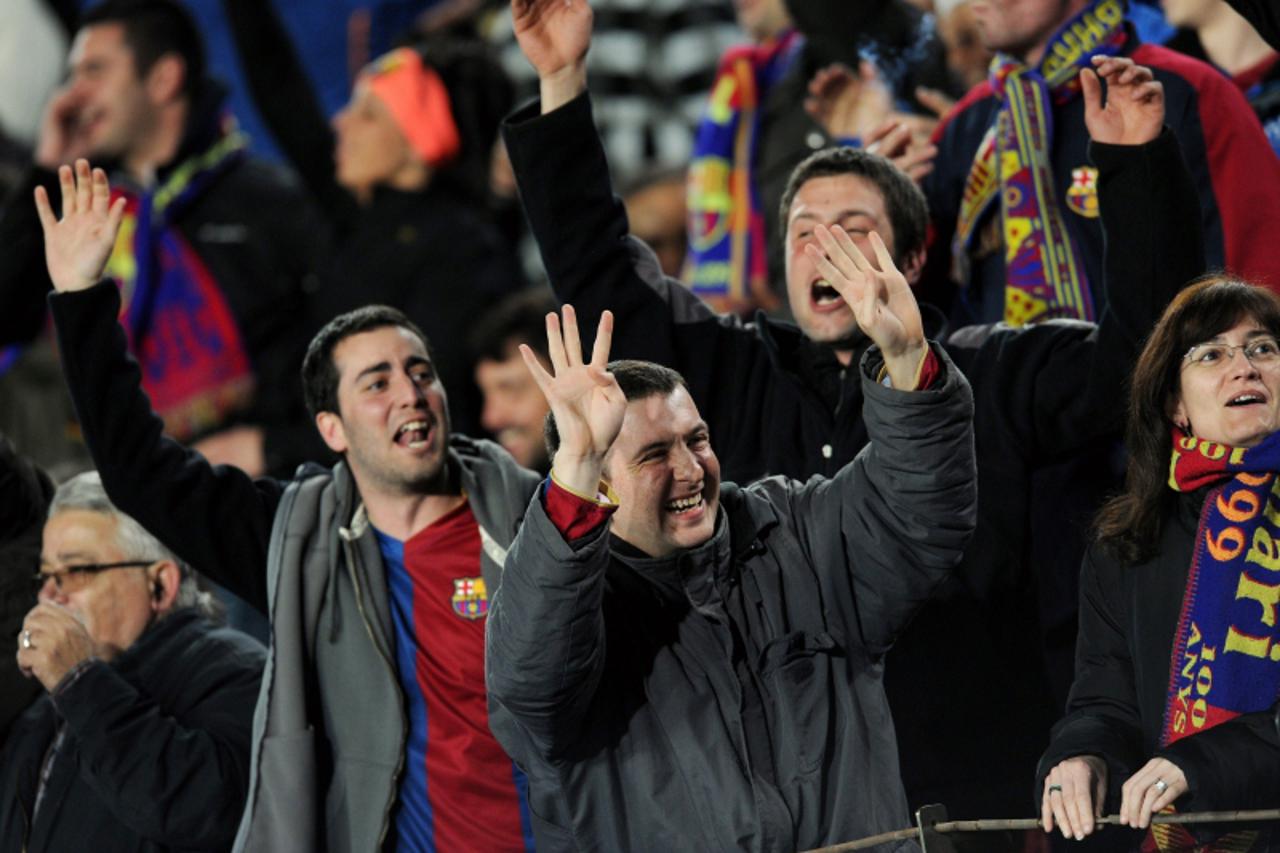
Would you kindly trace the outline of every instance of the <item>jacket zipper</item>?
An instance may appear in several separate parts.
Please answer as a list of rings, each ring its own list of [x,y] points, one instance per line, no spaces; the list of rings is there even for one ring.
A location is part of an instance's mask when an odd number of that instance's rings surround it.
[[[374,634],[371,623],[365,609],[362,588],[355,569],[353,549],[347,540],[347,567],[352,579],[356,595],[357,608],[371,641],[386,665],[399,701],[397,706],[400,714],[402,738],[389,801],[384,808],[383,818],[378,840],[377,850],[382,850],[389,828],[389,817],[398,792],[398,785],[405,761],[405,738],[407,737],[408,725],[404,710],[404,696],[399,684],[395,669],[388,653],[383,647]]]

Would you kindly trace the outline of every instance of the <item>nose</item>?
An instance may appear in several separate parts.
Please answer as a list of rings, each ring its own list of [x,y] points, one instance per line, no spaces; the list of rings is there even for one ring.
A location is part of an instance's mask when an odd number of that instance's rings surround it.
[[[481,425],[485,430],[495,433],[506,425],[507,418],[504,406],[492,395],[485,395],[484,397],[481,415]]]
[[[674,452],[673,467],[673,473],[676,479],[681,482],[696,482],[701,479],[702,469],[697,458],[687,445],[680,444]]]
[[[1259,375],[1259,371],[1247,354],[1243,346],[1229,350],[1228,362],[1230,371],[1233,376],[1255,376]]]
[[[426,394],[425,390],[419,382],[415,381],[414,377],[407,374],[400,374],[396,380],[396,401],[399,406],[416,408],[425,406]]]

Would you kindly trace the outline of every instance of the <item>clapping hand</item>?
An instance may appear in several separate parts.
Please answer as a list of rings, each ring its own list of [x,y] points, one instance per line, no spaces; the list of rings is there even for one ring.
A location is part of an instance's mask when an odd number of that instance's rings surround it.
[[[110,202],[110,189],[105,172],[101,169],[92,169],[85,159],[76,160],[74,168],[64,165],[58,169],[62,200],[62,216],[60,220],[55,216],[47,193],[43,187],[35,188],[35,202],[44,235],[47,264],[51,280],[59,292],[85,290],[101,279],[108,259],[113,249],[124,213],[125,198]]]
[[[904,276],[896,267],[884,243],[876,232],[870,232],[870,241],[876,257],[876,265],[872,264],[841,226],[815,225],[814,232],[820,246],[811,243],[805,248],[827,281],[837,290],[852,311],[860,327],[882,351],[893,387],[904,390],[914,390],[918,371],[927,351],[919,307]]]
[[[580,494],[594,495],[599,484],[604,457],[620,431],[626,411],[627,401],[614,376],[606,370],[611,342],[613,319],[611,312],[605,311],[601,317],[590,362],[584,362],[575,312],[570,304],[563,305],[563,334],[560,321],[554,313],[547,315],[546,324],[551,372],[546,371],[528,345],[520,345],[522,357],[551,408],[560,440],[553,464],[553,473],[561,484]]]
[[[1163,85],[1155,80],[1151,69],[1137,64],[1128,58],[1096,56],[1092,59],[1094,69],[1081,70],[1081,84],[1085,107],[1085,121],[1091,138],[1097,142],[1120,145],[1141,145],[1156,139],[1160,134],[1165,115]],[[1106,105],[1102,107],[1102,89],[1100,80],[1106,80]]]

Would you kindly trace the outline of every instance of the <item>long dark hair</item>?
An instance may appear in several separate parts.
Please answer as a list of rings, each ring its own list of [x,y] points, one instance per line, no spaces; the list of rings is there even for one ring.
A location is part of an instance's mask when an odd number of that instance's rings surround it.
[[[1126,441],[1129,456],[1124,492],[1108,501],[1099,512],[1095,524],[1096,540],[1121,562],[1130,565],[1142,562],[1154,555],[1164,519],[1176,494],[1166,486],[1170,456],[1171,412],[1178,398],[1182,360],[1189,348],[1228,330],[1248,317],[1280,337],[1280,295],[1223,274],[1209,274],[1184,288],[1166,309],[1148,339],[1134,369],[1127,416]]]

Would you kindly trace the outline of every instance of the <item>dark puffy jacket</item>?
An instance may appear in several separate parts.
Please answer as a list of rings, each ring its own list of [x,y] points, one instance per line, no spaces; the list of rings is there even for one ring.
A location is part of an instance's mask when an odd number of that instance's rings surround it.
[[[247,790],[251,722],[264,659],[263,647],[245,634],[212,625],[194,610],[185,609],[164,617],[110,664],[95,661],[52,699],[44,697],[17,721],[0,763],[0,850],[60,853],[230,849]],[[55,754],[39,809],[31,821],[42,765],[61,720],[66,732]]]
[[[650,559],[608,535],[606,524],[571,544],[565,541],[536,497],[509,554],[501,588],[493,599],[487,630],[486,669],[493,732],[530,778],[530,806],[539,850],[788,850],[813,848],[901,827],[908,821],[889,710],[881,682],[884,655],[913,612],[957,562],[973,527],[975,501],[971,395],[966,380],[948,363],[934,389],[903,393],[875,383],[876,351],[863,361],[866,422],[871,444],[831,480],[816,477],[803,484],[775,476],[742,488],[725,485],[715,534],[706,543],[662,559]]]
[[[890,653],[886,684],[898,729],[904,779],[912,806],[945,801],[953,818],[1030,813],[1025,789],[1070,682],[1075,589],[1088,515],[1101,485],[1109,485],[1108,455],[1121,433],[1125,382],[1142,341],[1174,292],[1204,269],[1196,194],[1174,136],[1167,131],[1147,146],[1093,146],[1102,216],[1108,234],[1107,279],[1117,292],[1098,325],[1062,320],[1017,329],[996,325],[960,329],[942,343],[974,388],[980,519],[962,566],[943,585]],[[713,312],[677,281],[663,276],[650,249],[630,236],[623,206],[612,194],[604,151],[594,130],[589,99],[582,97],[544,116],[535,107],[514,114],[503,128],[523,202],[557,298],[576,307],[582,329],[592,329],[605,308],[616,316],[612,355],[655,361],[681,371],[709,429],[726,479],[746,483],[766,475],[831,476],[866,444],[862,385],[856,369],[842,367],[829,347],[810,342],[796,326],[761,316],[749,323]],[[1046,482],[1047,465],[1087,454],[1079,482]],[[930,695],[967,696],[965,703],[922,701],[920,684],[930,684]],[[1047,671],[1059,675],[1061,698],[1055,701]],[[1047,665],[1041,632],[1055,658]],[[998,737],[1003,749],[987,748]]]

